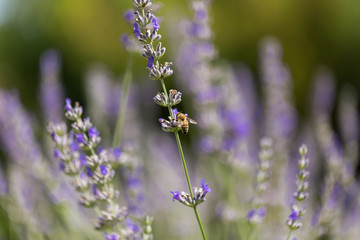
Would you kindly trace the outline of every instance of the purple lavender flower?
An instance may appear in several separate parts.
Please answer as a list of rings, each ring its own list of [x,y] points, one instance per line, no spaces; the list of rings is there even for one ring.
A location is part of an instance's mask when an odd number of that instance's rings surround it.
[[[60,151],[59,150],[55,148],[53,152],[54,153],[54,157],[59,158],[60,156]]]
[[[66,98],[65,103],[66,103],[64,108],[66,112],[67,111],[71,111],[72,109],[71,100],[68,98]]]
[[[206,200],[205,198],[207,194],[207,193],[211,193],[211,188],[207,186],[210,184],[205,184],[206,180],[202,180],[201,182],[201,186],[200,188],[196,187],[194,189],[194,195],[192,198],[188,193],[176,191],[170,191],[173,195],[173,201],[176,200],[188,207],[194,207],[203,202]]]
[[[65,164],[63,162],[59,162],[59,169],[62,171],[66,170],[65,169]]]
[[[80,165],[81,167],[85,167],[87,164],[87,162],[85,154],[80,154]]]
[[[266,134],[271,137],[277,142],[282,142],[292,136],[296,125],[296,112],[291,100],[291,76],[289,71],[282,61],[282,49],[280,44],[275,38],[269,37],[263,40],[260,48],[260,52],[262,79],[266,98],[265,101],[265,122]]]
[[[291,214],[289,216],[290,219],[294,221],[295,220],[300,220],[301,218],[301,217],[298,211],[294,210],[292,210]]]
[[[176,117],[176,116],[178,112],[177,108],[173,108],[175,109],[172,109],[173,116]]]
[[[211,193],[211,189],[212,188],[208,187],[209,183],[208,184],[204,184],[206,183],[206,180],[204,179],[202,180],[201,181],[201,187],[204,193],[204,194]]]
[[[178,200],[179,202],[180,198],[180,192],[178,191],[171,191],[169,192],[173,194],[173,201]]]
[[[93,177],[94,175],[92,171],[89,167],[86,167],[85,170],[88,177]]]
[[[95,127],[91,127],[88,131],[89,137],[91,138],[95,138],[99,136],[99,133]]]
[[[105,176],[107,174],[108,174],[109,171],[108,170],[106,165],[100,165],[100,168],[101,174]]]
[[[136,23],[133,24],[134,28],[134,31],[133,32],[136,38],[139,38],[141,35],[141,31],[139,25]]]
[[[148,59],[148,63],[147,67],[149,68],[153,68],[154,67],[153,62],[154,64],[154,57],[152,56],[151,55]]]
[[[247,215],[247,219],[249,220],[253,218],[255,216],[256,212],[256,210],[255,209],[251,209],[248,213]]]
[[[80,147],[78,143],[76,142],[74,142],[70,144],[70,150],[73,151],[79,151],[80,149]]]
[[[0,90],[0,140],[1,142],[0,147],[9,158],[21,165],[25,165],[39,163],[43,157],[40,150],[40,147],[35,139],[29,116],[22,106],[17,91],[8,92]]]
[[[153,31],[158,31],[160,27],[160,24],[159,26],[158,21],[156,17],[154,16],[152,19]]]
[[[83,134],[82,133],[78,133],[76,134],[75,135],[76,139],[78,143],[80,143],[85,144],[86,142]]]

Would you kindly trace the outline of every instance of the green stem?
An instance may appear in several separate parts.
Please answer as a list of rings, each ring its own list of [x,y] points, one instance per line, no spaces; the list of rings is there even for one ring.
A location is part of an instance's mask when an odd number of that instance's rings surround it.
[[[289,232],[287,236],[286,240],[289,240],[291,235],[292,230],[289,230]]]
[[[124,77],[122,88],[121,102],[119,107],[117,119],[115,129],[112,146],[117,147],[121,144],[123,131],[123,127],[128,103],[130,89],[132,78],[133,55],[133,54],[134,53],[130,52],[129,60],[128,60]]]
[[[182,146],[178,132],[174,132],[179,152],[181,158],[184,171],[187,182],[188,187],[190,194],[192,200],[194,198],[191,184],[189,176],[185,159],[183,151]],[[207,240],[204,229],[202,225],[200,217],[197,210],[196,206],[193,207],[196,218],[204,240]],[[160,80],[160,81],[163,91],[166,96],[167,100],[168,99],[168,95],[166,87],[163,79]],[[172,110],[173,109],[169,106],[168,105],[168,110],[171,117],[172,118],[174,118]]]
[[[184,156],[180,139],[178,132],[175,132],[175,136],[176,138],[177,144],[181,158],[185,174],[189,190],[191,198],[193,199],[193,195],[192,188],[188,172],[186,162]]]
[[[250,223],[250,231],[247,239],[249,240],[253,240],[255,237],[256,232],[255,227],[256,226],[252,226]]]
[[[196,207],[195,205],[194,208],[194,212],[196,216],[200,230],[201,230],[202,236],[204,240],[207,240],[204,229],[202,225],[202,223]]]

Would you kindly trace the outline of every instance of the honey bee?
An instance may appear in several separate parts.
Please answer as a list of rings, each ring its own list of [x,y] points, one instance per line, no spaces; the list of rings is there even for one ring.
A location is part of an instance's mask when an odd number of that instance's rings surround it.
[[[181,130],[183,134],[187,134],[189,131],[189,123],[193,124],[197,124],[198,123],[194,120],[188,117],[187,114],[186,114],[179,112],[176,115],[176,119],[179,123],[180,121],[181,129]]]

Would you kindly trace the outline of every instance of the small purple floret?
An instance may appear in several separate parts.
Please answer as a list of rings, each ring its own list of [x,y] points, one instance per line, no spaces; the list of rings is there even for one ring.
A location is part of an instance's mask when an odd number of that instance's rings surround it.
[[[88,131],[89,136],[90,138],[94,138],[99,136],[99,133],[95,127],[91,127]]]
[[[80,150],[80,148],[78,144],[79,143],[73,142],[70,146],[70,150],[72,151],[76,151]]]
[[[252,209],[248,212],[247,217],[247,219],[250,220],[253,218],[256,212],[256,210]]]
[[[299,212],[298,212],[294,210],[293,210],[289,216],[290,219],[293,220],[298,220],[302,218],[299,216]]]
[[[94,196],[95,195],[99,194],[98,193],[97,187],[96,184],[93,184],[92,188]]]
[[[81,143],[85,144],[85,139],[83,135],[84,134],[79,133],[77,134],[75,134],[76,141],[79,143]]]
[[[93,173],[89,167],[86,167],[86,172],[87,176],[92,177],[93,177]]]
[[[154,64],[154,57],[152,56],[148,58],[148,63],[147,67],[149,68],[153,68],[154,67],[153,62]]]
[[[86,154],[81,154],[80,157],[80,166],[82,167],[86,166],[87,162],[85,155]]]
[[[169,192],[173,194],[173,201],[176,200],[180,200],[180,192],[178,191],[171,191]]]
[[[62,162],[59,163],[59,167],[63,172],[65,168],[65,164]]]
[[[172,109],[173,116],[176,117],[176,116],[178,112],[177,108],[173,108],[175,109]]]
[[[206,194],[207,193],[211,193],[211,189],[212,188],[208,187],[209,183],[207,184],[205,184],[206,180],[204,179],[202,180],[201,181],[201,188],[202,188],[204,193]]]
[[[107,165],[100,165],[100,170],[101,174],[105,176],[108,172],[108,170],[106,166]]]
[[[60,158],[60,151],[59,150],[55,148],[54,151],[54,157],[59,158]]]
[[[133,32],[136,38],[139,38],[141,34],[141,31],[138,24],[136,23],[133,24],[134,28],[134,31]]]
[[[70,111],[72,109],[71,102],[71,101],[68,97],[65,101],[65,109],[66,111]]]
[[[153,29],[154,31],[158,31],[158,30],[160,27],[160,25],[159,25],[156,17],[153,17],[152,21]]]

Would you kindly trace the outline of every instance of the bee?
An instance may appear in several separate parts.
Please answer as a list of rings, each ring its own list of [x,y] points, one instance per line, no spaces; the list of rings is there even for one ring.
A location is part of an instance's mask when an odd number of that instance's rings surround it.
[[[198,123],[194,120],[188,117],[187,114],[186,114],[179,112],[176,115],[176,119],[180,124],[182,133],[185,134],[187,134],[189,131],[189,123],[193,124],[197,124]]]

